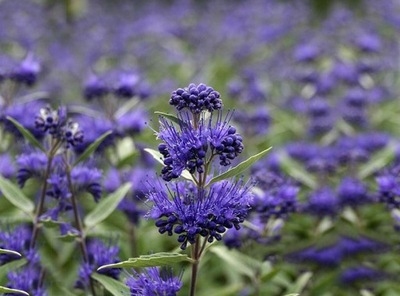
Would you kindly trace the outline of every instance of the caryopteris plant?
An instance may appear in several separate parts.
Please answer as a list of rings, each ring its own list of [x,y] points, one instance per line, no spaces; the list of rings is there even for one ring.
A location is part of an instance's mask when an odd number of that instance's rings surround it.
[[[186,260],[191,262],[190,296],[195,295],[200,262],[209,244],[221,240],[224,233],[231,228],[239,229],[244,221],[250,206],[252,184],[243,180],[239,175],[259,158],[266,154],[267,149],[239,164],[231,166],[244,149],[243,138],[230,123],[232,113],[223,116],[221,95],[211,87],[204,84],[191,84],[186,88],[179,88],[172,93],[169,103],[175,107],[178,115],[164,114],[159,116],[160,128],[156,135],[162,142],[158,147],[158,152],[150,149],[147,150],[162,163],[161,177],[164,182],[157,180],[147,183],[150,189],[147,198],[152,204],[147,216],[154,220],[160,234],[175,235],[182,251],[189,249],[189,258],[170,254],[152,254],[149,259],[147,264],[137,264],[145,262],[143,258],[139,261],[131,259],[114,265],[116,267],[138,267],[169,264],[181,260]],[[175,295],[177,285],[173,285],[168,295]],[[149,270],[148,275],[154,273]],[[133,284],[131,291],[135,289]]]

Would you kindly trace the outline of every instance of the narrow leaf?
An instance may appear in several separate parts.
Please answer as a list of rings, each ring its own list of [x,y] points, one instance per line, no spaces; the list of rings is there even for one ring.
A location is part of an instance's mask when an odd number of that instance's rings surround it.
[[[61,223],[62,222],[53,220],[49,217],[48,217],[44,219],[40,219],[40,221],[44,226],[48,228],[52,228],[59,227]]]
[[[103,285],[105,289],[113,295],[116,296],[123,296],[130,295],[130,291],[128,287],[125,284],[110,277],[96,273],[92,273],[91,277]]]
[[[10,293],[10,294],[12,293],[21,294],[29,296],[29,293],[26,292],[21,290],[8,288],[6,287],[0,286],[0,293]]]
[[[149,255],[143,255],[139,257],[134,258],[130,258],[129,260],[113,264],[103,265],[97,269],[100,270],[107,268],[136,268],[149,267],[169,265],[184,261],[193,262],[195,261],[185,254],[175,253],[162,252]]]
[[[23,136],[27,141],[35,147],[39,149],[44,152],[46,152],[46,150],[40,142],[33,136],[31,132],[21,125],[18,121],[13,118],[9,116],[5,117],[16,126],[15,127],[18,129],[18,130]]]
[[[315,188],[317,187],[317,183],[314,178],[314,176],[310,174],[296,161],[290,157],[286,155],[282,155],[281,159],[280,160],[280,164],[282,168],[288,175],[306,185],[311,188]]]
[[[116,118],[118,119],[124,115],[132,109],[139,103],[139,99],[135,98],[133,98],[129,100],[118,109],[114,114],[114,118]]]
[[[209,186],[214,183],[220,181],[236,176],[240,174],[260,159],[264,156],[266,155],[266,153],[273,147],[270,147],[251,157],[225,172],[211,179],[206,186]]]
[[[73,166],[75,166],[81,162],[85,160],[91,155],[92,155],[101,143],[111,134],[112,134],[112,131],[108,131],[106,132],[98,138],[91,144],[89,146],[78,158],[75,162]]]
[[[132,184],[128,182],[124,184],[114,192],[109,195],[101,200],[92,212],[91,212],[85,217],[84,224],[89,228],[93,227],[107,218],[117,207],[120,202],[124,198],[131,188]]]
[[[163,157],[161,153],[153,149],[149,148],[145,148],[144,151],[145,151],[151,155],[154,159],[164,166]],[[182,177],[193,182],[195,181],[189,171],[185,170],[183,170],[181,174],[181,178]]]
[[[301,293],[304,289],[308,283],[311,278],[312,278],[313,274],[312,272],[305,272],[299,277],[293,286],[291,290],[294,291]],[[295,293],[294,293],[295,295],[297,294]]]
[[[374,173],[378,171],[388,165],[395,157],[395,150],[394,145],[390,144],[387,147],[381,150],[373,155],[368,162],[361,166],[358,176],[361,179],[363,179],[370,176]]]
[[[0,281],[6,280],[5,279],[8,273],[9,272],[18,268],[26,264],[27,262],[27,260],[23,258],[24,259],[15,260],[0,266]]]
[[[15,206],[21,210],[29,214],[31,214],[34,210],[34,203],[27,197],[25,195],[20,188],[18,188],[15,184],[8,180],[0,176],[0,190],[3,194],[7,200],[8,200]]]
[[[143,150],[150,154],[153,158],[161,164],[164,165],[163,159],[163,155],[160,152],[150,148],[146,148]]]
[[[157,111],[155,112],[154,113],[166,118],[175,123],[179,125],[183,124],[182,123],[182,121],[174,115],[167,113]]]
[[[58,236],[58,240],[59,239],[64,242],[74,242],[79,236],[79,234],[77,233],[72,232],[68,232],[68,233],[64,235]]]
[[[236,256],[239,254],[238,253],[228,250],[226,247],[222,246],[215,246],[212,248],[210,248],[210,251],[217,255],[217,256],[223,260],[233,269],[240,274],[248,276],[249,278],[253,278],[255,275],[255,266],[250,267],[249,265],[253,263],[253,262],[244,261],[240,256]]]
[[[22,257],[22,255],[18,252],[12,250],[2,249],[0,247],[0,254],[8,254],[17,256]]]

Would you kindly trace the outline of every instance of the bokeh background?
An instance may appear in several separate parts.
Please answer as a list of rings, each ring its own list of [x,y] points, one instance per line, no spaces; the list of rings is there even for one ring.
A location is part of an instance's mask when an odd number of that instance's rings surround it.
[[[35,115],[43,104],[65,105],[85,130],[85,147],[110,128],[115,132],[94,159],[103,165],[105,191],[113,192],[122,179],[132,181],[135,191],[120,205],[119,210],[98,227],[93,234],[120,244],[120,259],[155,252],[176,250],[177,246],[175,239],[160,235],[152,222],[142,218],[148,209],[143,203],[146,190],[141,187],[147,174],[161,170],[143,151],[144,147],[157,148],[153,130],[158,128],[156,110],[173,113],[168,103],[171,92],[190,83],[205,83],[220,92],[226,109],[234,110],[233,121],[244,138],[245,155],[250,156],[269,146],[274,146],[270,154],[256,164],[246,176],[256,181],[256,196],[248,220],[242,230],[227,232],[223,241],[211,247],[202,264],[198,286],[199,295],[283,295],[287,293],[300,293],[305,296],[400,295],[400,232],[399,142],[400,128],[399,80],[400,60],[400,0],[321,1],[311,0],[196,1],[192,0],[139,1],[129,0],[0,0],[0,92],[2,100],[1,115],[3,129],[7,130],[5,116],[11,115],[33,131]],[[48,283],[51,295],[64,295],[62,287],[73,287],[78,267],[76,245],[57,242],[49,233],[41,243],[43,259],[53,275]],[[2,225],[10,225],[25,220],[3,197],[0,201],[0,220]],[[4,157],[0,162],[0,173],[13,180],[15,163]],[[181,266],[184,281],[183,296],[188,288],[189,266]],[[10,152],[10,146],[0,144],[3,155]],[[93,208],[93,201],[83,201],[84,207]],[[5,274],[0,274],[1,283],[7,282]]]

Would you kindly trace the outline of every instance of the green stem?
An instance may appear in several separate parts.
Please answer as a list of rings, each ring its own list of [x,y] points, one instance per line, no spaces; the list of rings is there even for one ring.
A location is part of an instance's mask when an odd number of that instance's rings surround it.
[[[46,170],[44,176],[44,180],[38,205],[37,208],[35,216],[31,240],[30,244],[30,248],[33,249],[35,246],[40,226],[39,228],[40,216],[41,216],[43,212],[46,193],[48,184],[47,181],[50,175],[52,164],[52,162],[57,151],[59,147],[60,141],[56,140],[54,144],[52,140],[52,142],[50,151],[48,153],[47,165]]]
[[[131,256],[134,257],[138,256],[137,252],[137,248],[136,231],[136,227],[134,224],[130,223],[129,224],[129,230],[128,228],[129,233],[129,237],[131,253]]]
[[[200,241],[199,243],[199,238],[198,236],[195,243],[192,247],[192,259],[194,259],[194,263],[192,265],[192,273],[190,289],[190,296],[194,296],[195,294],[198,271],[198,267],[199,263],[198,261],[199,257],[199,249]]]
[[[66,162],[65,161],[67,179],[69,190],[71,194],[71,198],[74,216],[76,227],[79,233],[79,238],[78,240],[83,258],[85,263],[89,263],[89,258],[84,234],[81,219],[79,214],[77,201],[74,193],[72,181],[71,176],[71,169],[70,165]],[[95,288],[94,287],[94,283],[91,277],[89,277],[89,282],[91,291],[93,296],[96,296]]]

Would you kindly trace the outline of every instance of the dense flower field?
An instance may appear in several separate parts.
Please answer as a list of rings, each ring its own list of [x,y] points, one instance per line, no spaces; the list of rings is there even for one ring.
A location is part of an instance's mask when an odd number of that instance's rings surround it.
[[[100,0],[0,0],[0,294],[42,296],[206,295],[335,296],[400,296],[400,146],[400,76],[400,0],[358,0],[356,5],[346,5],[347,1],[335,1],[325,10],[318,10],[318,1],[285,0],[223,1],[180,0],[159,1]]]

